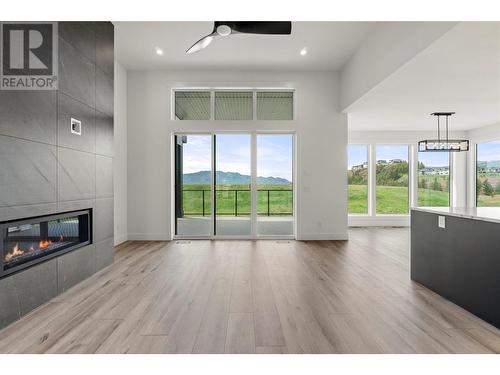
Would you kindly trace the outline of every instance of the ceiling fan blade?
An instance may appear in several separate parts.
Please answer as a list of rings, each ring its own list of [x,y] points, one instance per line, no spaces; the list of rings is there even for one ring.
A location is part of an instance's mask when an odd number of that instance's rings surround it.
[[[202,38],[191,46],[186,52],[186,54],[189,54],[197,52],[207,47],[213,40],[216,35],[216,33],[212,33]]]
[[[286,35],[291,34],[292,26],[291,21],[216,21],[214,24],[215,31],[219,25],[226,25],[230,27],[233,32],[238,33],[261,34]]]

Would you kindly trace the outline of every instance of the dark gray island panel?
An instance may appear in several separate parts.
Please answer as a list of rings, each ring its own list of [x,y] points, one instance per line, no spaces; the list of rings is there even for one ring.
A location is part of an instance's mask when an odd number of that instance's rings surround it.
[[[500,223],[427,212],[411,210],[411,279],[423,285],[488,322],[500,328]],[[445,216],[445,228],[439,228],[438,223],[438,216]]]

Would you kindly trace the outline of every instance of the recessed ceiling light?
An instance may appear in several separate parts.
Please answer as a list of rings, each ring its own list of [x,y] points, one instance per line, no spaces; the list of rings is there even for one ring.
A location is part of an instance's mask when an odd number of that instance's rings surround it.
[[[163,56],[163,50],[161,48],[157,47],[156,48],[155,46],[156,54],[161,56],[162,54]]]
[[[307,54],[307,48],[303,47],[305,48],[301,49],[300,54],[301,55],[303,56]]]

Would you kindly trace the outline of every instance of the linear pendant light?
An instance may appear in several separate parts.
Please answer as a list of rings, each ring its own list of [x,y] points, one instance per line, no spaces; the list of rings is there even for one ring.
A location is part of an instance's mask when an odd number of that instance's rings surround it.
[[[449,140],[449,134],[448,127],[449,117],[455,114],[455,112],[435,112],[430,115],[437,117],[437,139],[433,140],[423,140],[418,142],[418,148],[419,152],[460,152],[469,150],[469,140]],[[445,139],[441,139],[441,135],[440,122],[441,117],[445,117]]]

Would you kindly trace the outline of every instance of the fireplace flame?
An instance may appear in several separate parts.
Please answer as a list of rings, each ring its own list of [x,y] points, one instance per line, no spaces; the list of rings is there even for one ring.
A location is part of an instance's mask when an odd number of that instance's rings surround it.
[[[16,257],[24,254],[24,251],[20,248],[18,244],[16,242],[16,244],[12,250],[12,251],[7,254],[6,253],[5,260],[7,262]]]
[[[49,247],[51,244],[52,246],[52,241],[50,240],[41,240],[39,243],[39,249],[45,249]]]
[[[23,248],[22,250],[17,242],[14,247],[5,255],[4,259],[7,263],[13,259],[22,255],[26,252],[33,252],[37,250],[43,250],[48,248],[53,244],[52,240],[48,239],[43,239],[45,240],[40,240],[38,243],[38,247],[36,250],[32,244],[27,251],[23,250]],[[61,242],[65,241],[63,235],[60,235],[59,240]]]

